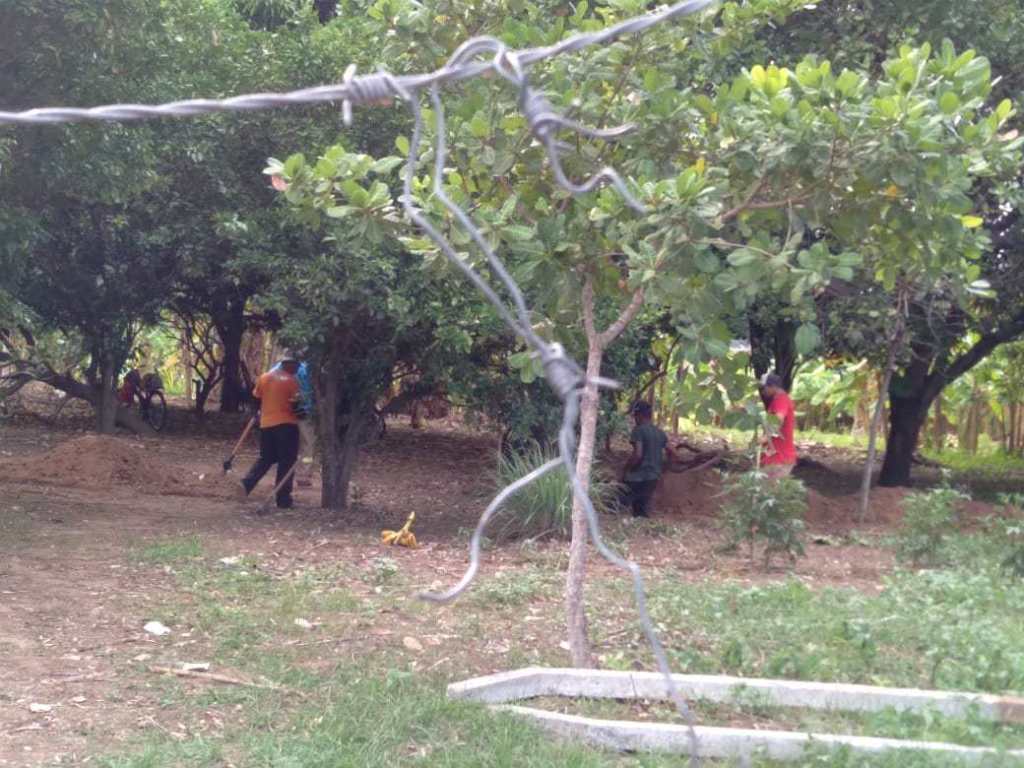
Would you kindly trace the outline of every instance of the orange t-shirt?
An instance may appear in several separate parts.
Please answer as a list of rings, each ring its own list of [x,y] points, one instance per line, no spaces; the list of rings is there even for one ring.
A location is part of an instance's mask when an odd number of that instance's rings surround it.
[[[254,389],[254,396],[261,401],[260,412],[261,410],[260,428],[264,429],[286,424],[298,424],[298,419],[292,407],[299,397],[299,383],[297,377],[279,369],[264,374],[260,376]]]

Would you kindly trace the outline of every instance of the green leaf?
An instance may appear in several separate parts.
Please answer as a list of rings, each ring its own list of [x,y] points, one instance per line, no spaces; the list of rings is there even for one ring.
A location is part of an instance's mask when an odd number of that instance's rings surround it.
[[[968,229],[972,229],[980,227],[984,222],[983,218],[973,215],[965,215],[961,217],[961,222],[964,227]]]
[[[398,136],[395,140],[395,146],[403,156],[408,156],[410,149],[409,139],[404,136]]]
[[[535,235],[535,230],[530,227],[522,225],[509,225],[502,228],[501,232],[510,239],[517,241],[524,241],[532,239]]]
[[[836,89],[844,96],[850,97],[857,88],[860,82],[860,78],[853,72],[845,69],[836,81]]]
[[[756,65],[750,69],[750,80],[759,90],[763,90],[767,77],[765,69],[760,65]]]
[[[476,138],[483,138],[489,135],[490,131],[490,125],[486,118],[482,112],[477,112],[473,117],[469,124],[470,133]]]
[[[402,158],[390,156],[392,157],[386,157],[376,160],[371,167],[371,170],[375,173],[383,175],[389,173],[404,162]]]
[[[941,96],[939,102],[940,109],[947,115],[951,115],[957,112],[960,105],[960,98],[954,93],[950,91]]]
[[[1000,122],[1002,122],[1009,118],[1013,111],[1013,105],[1010,99],[1004,99],[996,108],[995,112]]]
[[[820,332],[816,325],[809,323],[803,323],[797,330],[795,337],[795,342],[798,353],[802,355],[808,355],[817,349],[821,341],[821,337]]]
[[[759,258],[757,254],[750,250],[743,248],[730,253],[727,259],[730,264],[737,267],[744,266],[756,262]]]
[[[325,212],[328,217],[335,218],[344,218],[359,210],[352,206],[345,206],[335,206],[327,209]]]

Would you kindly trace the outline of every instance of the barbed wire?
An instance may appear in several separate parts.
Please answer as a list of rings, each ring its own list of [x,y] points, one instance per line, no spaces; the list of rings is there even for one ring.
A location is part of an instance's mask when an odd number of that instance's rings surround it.
[[[444,84],[470,79],[491,71],[518,89],[518,103],[531,133],[544,148],[557,184],[577,196],[606,184],[613,186],[633,210],[645,210],[616,170],[606,166],[579,183],[570,179],[563,169],[558,132],[563,130],[610,142],[628,133],[632,126],[596,130],[567,119],[552,106],[541,90],[531,87],[526,71],[531,64],[647,30],[676,18],[698,13],[716,0],[687,0],[594,32],[574,35],[553,45],[513,51],[497,38],[482,36],[469,39],[454,52],[444,66],[434,72],[397,76],[385,71],[357,76],[353,65],[346,70],[341,83],[283,93],[250,94],[220,100],[196,99],[153,105],[121,104],[89,108],[45,108],[16,112],[0,111],[0,124],[43,125],[84,121],[126,121],[168,117],[185,117],[342,101],[343,122],[350,125],[353,106],[399,99],[409,107],[414,120],[400,201],[409,220],[427,234],[449,261],[482,293],[512,330],[522,337],[541,361],[546,379],[564,406],[558,441],[559,455],[506,487],[494,497],[479,519],[470,542],[468,568],[455,586],[443,593],[421,593],[419,597],[436,602],[451,602],[467,590],[481,567],[481,542],[488,523],[507,498],[560,466],[565,470],[573,495],[585,513],[590,538],[603,558],[630,575],[640,624],[664,680],[667,693],[689,728],[691,766],[700,765],[694,716],[672,678],[670,666],[647,607],[645,586],[639,565],[613,552],[603,540],[597,511],[575,467],[576,428],[585,387],[615,388],[615,381],[589,377],[558,343],[544,341],[534,330],[531,313],[521,289],[469,215],[448,196],[443,187],[447,154],[446,123],[440,89]],[[420,93],[427,89],[435,119],[433,194],[466,232],[484,255],[491,270],[510,296],[514,308],[510,310],[494,288],[466,261],[415,204],[413,188],[424,129]]]

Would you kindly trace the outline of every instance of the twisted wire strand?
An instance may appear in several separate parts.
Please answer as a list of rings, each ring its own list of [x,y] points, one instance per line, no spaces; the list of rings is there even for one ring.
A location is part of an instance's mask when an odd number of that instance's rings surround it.
[[[0,124],[40,125],[86,121],[111,121],[118,122],[165,117],[185,117],[228,112],[261,110],[282,107],[347,101],[352,105],[362,105],[381,100],[394,91],[394,85],[409,93],[432,85],[473,78],[493,69],[493,62],[472,62],[453,67],[447,65],[433,72],[399,76],[376,73],[353,76],[341,83],[314,87],[283,93],[255,93],[223,99],[195,99],[175,101],[159,105],[121,104],[87,108],[62,107],[33,109],[22,111],[0,111]],[[574,35],[556,44],[522,50],[516,55],[523,66],[612,40],[620,36],[639,33],[664,22],[701,11],[718,0],[687,0],[655,12],[629,19],[600,31]]]

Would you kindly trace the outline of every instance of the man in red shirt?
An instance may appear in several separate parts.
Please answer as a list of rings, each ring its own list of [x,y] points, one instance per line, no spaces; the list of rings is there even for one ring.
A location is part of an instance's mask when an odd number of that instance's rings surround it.
[[[763,471],[771,478],[778,478],[787,476],[792,472],[797,460],[794,438],[795,412],[793,403],[785,389],[783,379],[776,374],[771,373],[764,376],[760,387],[762,399],[768,412],[778,418],[780,422],[777,436],[772,436],[766,444],[761,463]]]

